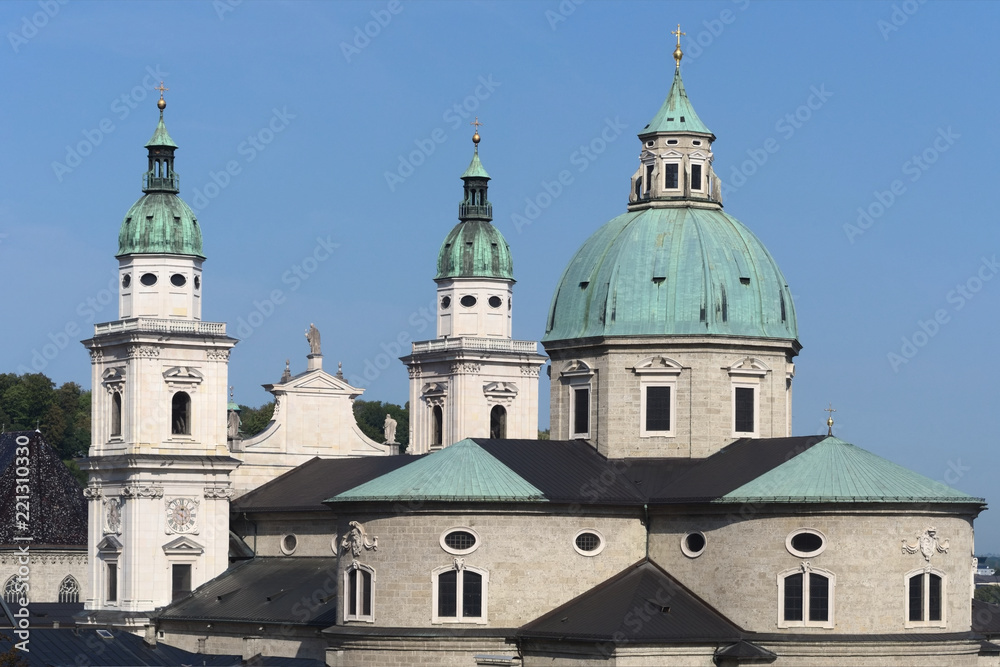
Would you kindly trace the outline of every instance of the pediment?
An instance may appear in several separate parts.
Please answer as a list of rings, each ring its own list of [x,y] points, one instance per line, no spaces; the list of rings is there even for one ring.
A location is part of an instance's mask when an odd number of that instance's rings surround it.
[[[204,553],[204,547],[187,536],[182,536],[166,544],[162,547],[165,554],[170,555],[199,555]]]
[[[106,383],[119,382],[124,381],[126,374],[126,370],[125,366],[118,366],[114,367],[108,368],[102,373],[102,381]]]
[[[683,157],[682,153],[674,149],[670,149],[662,154],[661,157],[666,158],[674,158],[679,159]]]
[[[497,382],[484,383],[484,394],[492,396],[508,396],[512,397],[517,395],[518,390],[515,384],[511,382]]]
[[[176,366],[167,369],[163,373],[163,378],[168,382],[174,383],[195,384],[201,383],[205,376],[195,368],[183,366]]]
[[[767,365],[757,358],[746,356],[736,361],[726,369],[730,375],[762,376],[771,370]]]
[[[106,535],[97,545],[97,550],[99,553],[110,554],[120,554],[122,550],[123,544],[113,535]]]
[[[447,384],[442,382],[431,382],[424,385],[421,392],[423,396],[432,396],[445,395],[447,392]]]
[[[637,363],[633,370],[638,374],[659,374],[678,375],[682,370],[681,364],[670,358],[658,355],[646,358]]]
[[[583,376],[592,376],[594,373],[593,369],[584,361],[578,359],[569,362],[560,375],[564,377]]]
[[[293,392],[297,390],[359,394],[361,392],[346,382],[321,370],[314,370],[302,374],[293,378],[283,385],[283,389],[287,392]]]
[[[690,154],[690,157],[693,159],[706,160],[708,157],[708,155],[700,151],[695,151]]]

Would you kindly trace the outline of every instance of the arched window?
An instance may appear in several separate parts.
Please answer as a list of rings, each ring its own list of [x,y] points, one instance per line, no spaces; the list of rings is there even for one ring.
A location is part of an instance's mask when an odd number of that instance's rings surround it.
[[[373,586],[375,579],[375,570],[368,566],[362,564],[354,560],[344,573],[344,621],[365,621],[374,622],[373,603]]]
[[[431,445],[439,447],[443,445],[443,411],[440,405],[435,405],[432,409],[432,424]]]
[[[941,627],[946,627],[944,596],[946,578],[943,572],[936,570],[927,570],[921,569],[905,574],[906,616],[905,627],[918,627],[922,626]]]
[[[185,392],[181,391],[174,394],[172,399],[171,422],[171,434],[187,435],[191,433],[191,400],[189,395]]]
[[[58,597],[60,603],[79,603],[80,587],[78,581],[71,575],[67,575],[62,581],[59,588]]]
[[[492,408],[490,415],[490,438],[497,439],[503,439],[507,437],[507,413],[503,406],[497,405]]]
[[[454,565],[436,569],[432,574],[432,623],[474,623],[483,624],[487,623],[487,593],[489,577],[488,571],[465,565],[464,559],[456,558]]]
[[[801,566],[796,569],[783,572],[778,575],[778,628],[797,627],[813,627],[834,628],[834,593],[836,577],[831,572],[810,567]]]
[[[112,393],[111,420],[111,436],[121,436],[122,432],[122,397],[120,392],[116,391]]]
[[[14,576],[12,576],[5,582],[3,594],[5,603],[16,603],[19,598],[28,591],[22,587]]]

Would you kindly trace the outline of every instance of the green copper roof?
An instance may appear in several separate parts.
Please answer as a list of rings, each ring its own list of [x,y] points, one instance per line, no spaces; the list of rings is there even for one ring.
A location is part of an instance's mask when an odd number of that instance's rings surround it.
[[[326,502],[369,501],[489,501],[548,502],[541,491],[518,475],[470,439],[465,439],[405,466],[331,498]]]
[[[133,254],[166,254],[189,255],[204,258],[202,247],[202,235],[195,215],[188,205],[174,193],[152,192],[142,196],[128,211],[120,229],[118,256]]]
[[[709,134],[713,134],[704,124],[693,109],[684,87],[679,68],[677,68],[671,88],[667,97],[660,109],[646,127],[639,133],[639,137],[656,132],[691,132]]]
[[[831,436],[766,473],[723,496],[719,502],[916,502],[984,503],[983,499],[973,497],[889,461],[837,438]]]
[[[739,221],[721,210],[684,207],[676,208],[654,208],[626,213],[611,220],[587,240],[570,261],[554,294],[543,342],[595,336],[686,335],[732,335],[797,340],[797,324],[791,293],[777,264],[757,237]]]
[[[478,147],[477,147],[470,165],[462,175],[461,178],[481,178],[490,179],[489,175],[484,168],[478,156]]]
[[[167,147],[178,148],[170,136],[164,124],[162,111],[161,110],[159,121],[153,135],[149,141],[145,146],[146,148],[153,147]]]
[[[474,219],[458,223],[451,231],[442,245],[438,255],[436,280],[463,277],[497,278],[507,280],[514,280],[512,262],[509,246],[500,231],[488,221]]]

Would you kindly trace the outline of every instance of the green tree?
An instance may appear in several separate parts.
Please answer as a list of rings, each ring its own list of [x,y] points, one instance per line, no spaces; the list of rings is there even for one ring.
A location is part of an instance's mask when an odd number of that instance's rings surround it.
[[[981,585],[975,587],[974,594],[974,599],[989,603],[1000,605],[1000,585]]]
[[[550,429],[543,430],[538,430],[538,440],[550,440]]]
[[[272,418],[275,406],[274,401],[270,401],[257,408],[240,405],[241,426],[240,430],[244,437],[248,438],[258,434],[265,429]]]
[[[400,450],[404,453],[409,443],[409,402],[403,407],[395,404],[378,401],[367,401],[358,399],[353,402],[354,415],[359,426],[367,437],[380,443],[384,442],[384,426],[386,413],[390,415],[397,421],[396,436],[397,442],[401,445]]]

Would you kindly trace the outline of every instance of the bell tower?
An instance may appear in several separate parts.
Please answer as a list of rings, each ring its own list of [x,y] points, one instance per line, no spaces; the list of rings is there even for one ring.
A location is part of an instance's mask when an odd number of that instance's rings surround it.
[[[119,319],[95,325],[94,337],[83,341],[92,358],[92,441],[86,466],[88,470],[90,588],[85,604],[94,622],[108,622],[107,612],[114,612],[115,622],[130,626],[144,626],[149,612],[221,573],[228,565],[228,506],[232,493],[229,476],[240,462],[230,456],[227,441],[227,388],[229,352],[237,341],[226,335],[226,324],[201,321],[203,241],[198,218],[179,196],[179,176],[174,169],[175,144],[164,125],[164,87],[160,84],[159,121],[148,144],[148,165],[143,177],[143,194],[127,213],[119,231]]]

